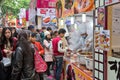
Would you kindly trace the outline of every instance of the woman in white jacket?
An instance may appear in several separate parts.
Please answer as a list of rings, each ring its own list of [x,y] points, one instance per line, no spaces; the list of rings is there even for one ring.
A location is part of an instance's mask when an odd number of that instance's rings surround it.
[[[48,68],[46,72],[47,72],[48,78],[49,78],[53,77],[50,75],[50,67],[52,64],[53,60],[53,56],[52,45],[50,32],[46,31],[45,34],[44,44],[45,48],[45,53],[44,57],[46,62],[47,62]]]

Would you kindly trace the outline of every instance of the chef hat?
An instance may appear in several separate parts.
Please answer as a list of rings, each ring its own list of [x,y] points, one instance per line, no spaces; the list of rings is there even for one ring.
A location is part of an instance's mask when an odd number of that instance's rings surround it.
[[[45,31],[44,35],[45,33],[45,37],[46,36],[51,33],[49,31]]]

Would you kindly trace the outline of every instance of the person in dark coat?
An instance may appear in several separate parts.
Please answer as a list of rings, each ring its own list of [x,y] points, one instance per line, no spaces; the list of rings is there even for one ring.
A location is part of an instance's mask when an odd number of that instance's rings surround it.
[[[39,80],[39,75],[35,72],[34,63],[34,51],[35,53],[34,48],[34,46],[30,43],[28,39],[29,39],[29,37],[26,31],[21,31],[21,32],[18,37],[18,41],[17,46],[15,53],[13,57],[14,57],[13,60],[12,65],[13,63],[12,67],[11,80]]]
[[[2,62],[1,63],[3,56],[2,58],[2,53],[0,49],[0,80],[5,80],[6,77],[5,76],[4,66]]]

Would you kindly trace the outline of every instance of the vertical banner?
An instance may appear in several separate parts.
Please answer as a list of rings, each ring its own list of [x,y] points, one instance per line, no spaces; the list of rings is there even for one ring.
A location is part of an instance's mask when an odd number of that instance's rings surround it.
[[[100,7],[99,9],[98,7],[98,22],[97,22],[100,27],[105,27],[105,8],[104,7]]]
[[[70,16],[74,14],[74,0],[61,0],[62,6],[62,17],[65,17]]]

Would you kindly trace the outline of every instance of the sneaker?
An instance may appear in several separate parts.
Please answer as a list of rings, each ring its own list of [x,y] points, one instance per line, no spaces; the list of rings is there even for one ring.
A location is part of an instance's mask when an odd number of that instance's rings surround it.
[[[53,76],[51,75],[47,77],[47,78],[52,80],[53,78]]]

